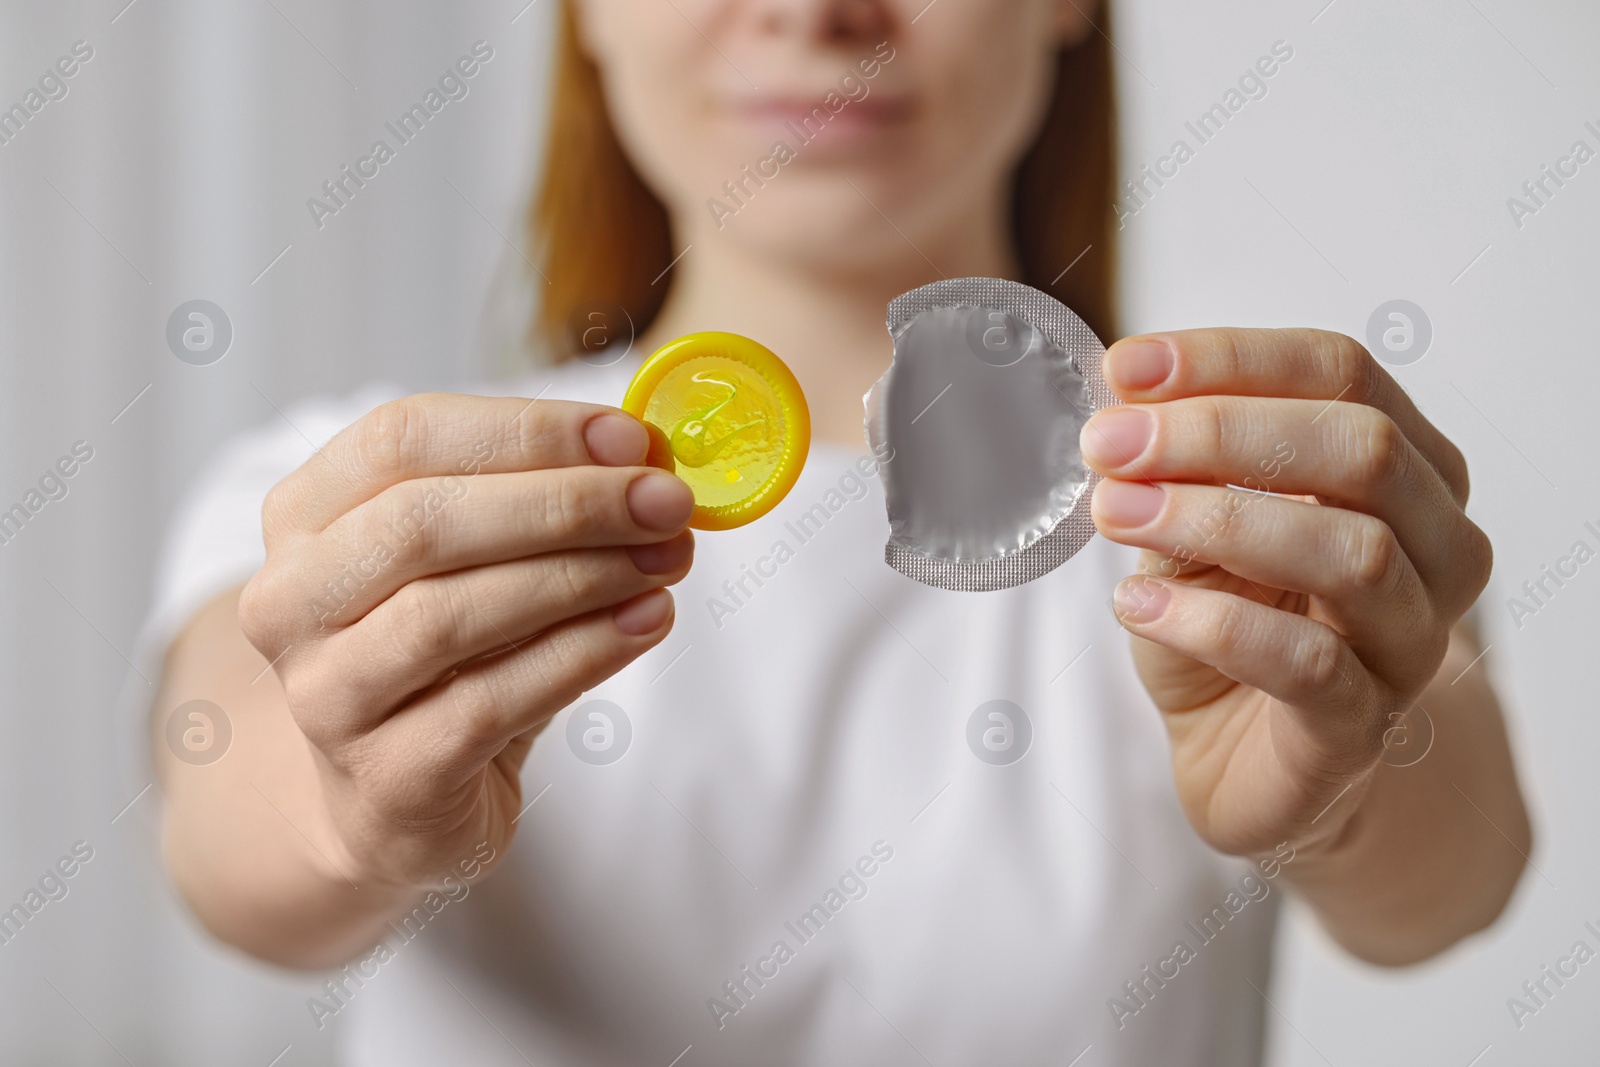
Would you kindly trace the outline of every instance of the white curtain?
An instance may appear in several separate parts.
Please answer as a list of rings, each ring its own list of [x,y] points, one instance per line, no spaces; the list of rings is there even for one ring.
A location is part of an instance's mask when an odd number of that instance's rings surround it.
[[[266,1064],[291,1044],[282,1065],[332,1063],[330,1031],[317,1032],[303,1003],[314,982],[272,971],[209,944],[166,887],[152,849],[150,793],[112,822],[138,791],[110,718],[149,592],[151,565],[172,506],[215,446],[238,428],[273,420],[293,400],[383,377],[411,390],[454,386],[499,367],[519,329],[510,293],[537,126],[552,3],[315,3],[308,0],[116,0],[89,4],[7,3],[0,7],[0,97],[9,108],[81,40],[93,54],[0,151],[0,508],[10,507],[80,440],[94,455],[0,552],[0,908],[16,903],[80,839],[94,856],[0,953],[0,1061],[93,1064]],[[305,203],[382,138],[398,143],[386,129],[481,40],[494,52],[426,127],[318,229]],[[213,301],[230,319],[234,338],[224,359],[205,367],[179,362],[165,339],[169,314],[193,298]]]
[[[110,710],[124,682],[164,523],[179,494],[221,439],[298,398],[384,377],[407,389],[447,387],[507,365],[519,330],[520,215],[538,139],[553,0],[317,4],[311,0],[97,0],[69,5],[11,0],[0,6],[0,107],[28,109],[0,145],[0,513],[42,484],[40,509],[0,549],[0,909],[19,901],[81,840],[94,855],[0,952],[0,1058],[11,1064],[330,1064],[329,1033],[314,1030],[303,1002],[315,982],[265,968],[206,941],[167,888],[152,850],[149,800],[117,748]],[[1492,1046],[1483,1063],[1568,1061],[1588,1055],[1600,979],[1574,984],[1518,1031],[1504,1001],[1600,918],[1593,812],[1600,809],[1593,640],[1600,617],[1600,563],[1583,571],[1518,628],[1505,601],[1600,523],[1594,399],[1600,392],[1591,310],[1600,284],[1600,161],[1587,163],[1530,216],[1514,220],[1507,201],[1581,139],[1600,151],[1599,13],[1579,0],[1461,0],[1203,3],[1128,0],[1117,7],[1127,170],[1154,166],[1279,41],[1293,50],[1264,86],[1126,219],[1127,327],[1135,329],[1211,324],[1318,325],[1364,337],[1371,312],[1394,298],[1425,308],[1434,329],[1429,354],[1394,373],[1473,461],[1475,515],[1497,541],[1497,583],[1485,600],[1492,670],[1506,692],[1541,833],[1535,863],[1504,925],[1400,983],[1344,962],[1303,919],[1290,923],[1272,996],[1274,1063],[1465,1062]],[[319,226],[307,206],[479,40],[494,50],[467,87]],[[234,334],[227,356],[206,367],[180,362],[166,342],[169,315],[195,298],[221,306]],[[94,453],[58,484],[48,472],[81,441]],[[65,78],[54,65],[81,41],[93,52]]]

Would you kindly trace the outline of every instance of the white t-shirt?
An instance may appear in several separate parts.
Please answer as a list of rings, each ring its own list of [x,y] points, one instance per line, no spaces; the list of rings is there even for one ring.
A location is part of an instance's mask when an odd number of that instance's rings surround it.
[[[875,464],[866,452],[815,444],[797,487],[769,516],[739,530],[700,534],[693,572],[676,589],[677,623],[664,643],[558,715],[533,746],[522,775],[525,809],[511,854],[491,879],[427,902],[380,955],[335,976],[335,992],[307,1002],[307,1028],[333,1027],[351,1067],[431,1065],[870,1065],[1071,1064],[1075,1067],[1245,1067],[1259,1062],[1267,969],[1280,886],[1199,843],[1177,805],[1163,725],[1137,677],[1107,601],[1134,554],[1099,537],[1059,570],[1018,589],[974,594],[931,589],[900,576],[882,561],[887,522]],[[351,399],[302,404],[223,449],[174,523],[145,644],[159,650],[201,603],[253,573],[263,558],[258,512],[265,492],[340,429],[394,392],[379,387]],[[617,403],[633,361],[602,370],[574,363],[492,391]]]

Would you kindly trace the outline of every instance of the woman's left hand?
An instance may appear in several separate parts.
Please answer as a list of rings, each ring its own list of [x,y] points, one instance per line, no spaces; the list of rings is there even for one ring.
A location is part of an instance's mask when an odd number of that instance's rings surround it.
[[[1394,380],[1353,339],[1322,331],[1211,329],[1153,335],[1120,341],[1106,354],[1106,380],[1129,403],[1096,413],[1081,435],[1084,458],[1103,476],[1092,505],[1098,530],[1112,540],[1143,548],[1140,572],[1117,587],[1117,616],[1135,638],[1136,667],[1169,727],[1179,798],[1200,836],[1225,853],[1260,854],[1283,840],[1313,843],[1331,838],[1355,809],[1392,730],[1439,668],[1455,625],[1489,580],[1492,554],[1488,538],[1464,513],[1469,479],[1461,452],[1422,416]]]

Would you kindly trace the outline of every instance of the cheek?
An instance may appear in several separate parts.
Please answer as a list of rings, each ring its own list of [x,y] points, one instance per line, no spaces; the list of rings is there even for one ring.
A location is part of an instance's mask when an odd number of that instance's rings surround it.
[[[704,40],[672,5],[664,3],[637,3],[632,0],[604,0],[593,5],[592,45],[602,72],[609,114],[626,152],[654,191],[668,201],[707,196],[725,177],[727,151],[718,151],[714,118],[706,82],[706,64],[722,62],[707,46]],[[685,3],[678,6],[693,15]]]
[[[1048,45],[1050,26],[1036,11],[1009,11],[987,19],[975,19],[951,28],[948,42],[941,42],[942,59],[930,59],[927,68],[942,71],[942,76],[926,80],[930,92],[935,93],[933,135],[938,138],[941,153],[950,156],[957,165],[990,171],[1012,167],[1028,147],[1044,115],[1053,83],[1055,50]],[[1020,5],[996,5],[1008,9]]]

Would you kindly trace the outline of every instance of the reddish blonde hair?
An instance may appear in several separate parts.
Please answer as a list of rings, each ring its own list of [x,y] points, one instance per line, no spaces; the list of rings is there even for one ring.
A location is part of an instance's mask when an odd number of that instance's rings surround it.
[[[627,159],[608,115],[600,72],[581,46],[571,9],[562,5],[550,118],[541,184],[526,216],[532,244],[547,279],[530,330],[530,341],[559,360],[573,354],[571,326],[585,306],[603,302],[624,307],[641,334],[659,312],[670,278],[652,284],[671,264],[674,254],[667,211]],[[1097,31],[1080,45],[1059,55],[1052,97],[1038,136],[1015,172],[1012,230],[1024,281],[1057,297],[1074,309],[1103,340],[1115,338],[1115,109],[1109,39]]]

